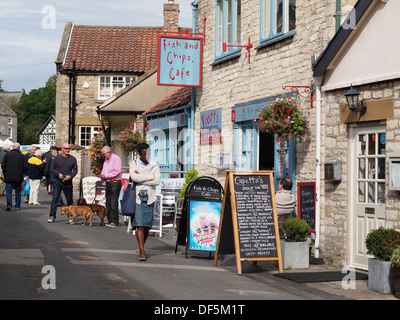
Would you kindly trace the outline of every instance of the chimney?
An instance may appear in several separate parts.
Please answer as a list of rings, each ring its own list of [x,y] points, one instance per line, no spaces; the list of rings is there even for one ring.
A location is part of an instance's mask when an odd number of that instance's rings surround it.
[[[164,4],[164,26],[163,31],[178,32],[179,30],[178,22],[179,18],[179,4],[175,4],[173,0],[169,0],[167,1],[169,2]]]

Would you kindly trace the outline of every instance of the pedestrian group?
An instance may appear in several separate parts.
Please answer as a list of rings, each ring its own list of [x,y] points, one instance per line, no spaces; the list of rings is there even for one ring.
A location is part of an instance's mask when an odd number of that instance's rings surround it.
[[[70,144],[64,143],[61,148],[61,154],[56,146],[51,146],[49,152],[44,153],[33,145],[25,155],[21,152],[19,143],[14,143],[10,151],[0,153],[2,186],[0,190],[1,195],[5,183],[6,199],[6,211],[10,211],[13,206],[12,195],[14,191],[15,198],[15,211],[21,210],[22,187],[24,184],[25,202],[31,205],[39,206],[38,197],[42,177],[46,176],[46,185],[48,193],[52,195],[52,199],[48,222],[55,223],[58,207],[64,204],[61,193],[64,193],[67,207],[73,205],[73,179],[79,171],[76,158],[70,154],[71,148]],[[136,230],[136,237],[139,249],[139,261],[147,261],[144,246],[153,223],[153,213],[156,196],[156,187],[160,182],[160,168],[156,163],[150,160],[150,152],[149,145],[145,143],[140,143],[137,148],[138,158],[130,163],[129,170],[130,177],[136,185],[136,210],[131,222],[132,228]],[[106,194],[107,226],[114,229],[119,223],[118,202],[122,185],[122,170],[120,157],[113,153],[109,146],[104,146],[101,151],[105,158],[102,171],[99,177],[106,182]],[[29,187],[29,193],[25,192]]]

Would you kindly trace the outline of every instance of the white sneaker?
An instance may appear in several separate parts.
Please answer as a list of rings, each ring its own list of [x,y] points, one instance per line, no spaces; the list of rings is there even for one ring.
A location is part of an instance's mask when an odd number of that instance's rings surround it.
[[[55,218],[50,218],[50,220],[49,218],[47,222],[50,223],[54,223],[55,222]]]

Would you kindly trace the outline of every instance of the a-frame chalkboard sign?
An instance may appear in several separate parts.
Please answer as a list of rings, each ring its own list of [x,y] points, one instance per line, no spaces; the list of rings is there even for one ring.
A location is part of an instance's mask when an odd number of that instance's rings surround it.
[[[235,253],[236,257],[237,273],[242,274],[241,261],[262,261],[273,260],[278,261],[279,269],[279,273],[283,272],[278,223],[276,210],[274,184],[273,183],[273,172],[269,171],[234,171],[230,170],[226,172],[225,191],[222,203],[220,226],[214,260],[214,265],[217,266],[219,254],[230,254]]]
[[[221,207],[224,191],[221,184],[214,178],[205,176],[201,176],[192,181],[188,186],[185,193],[185,197],[183,202],[182,213],[178,231],[175,253],[177,252],[178,245],[186,245],[185,256],[188,257],[188,250],[209,252],[211,258],[211,252],[215,251],[219,226]]]

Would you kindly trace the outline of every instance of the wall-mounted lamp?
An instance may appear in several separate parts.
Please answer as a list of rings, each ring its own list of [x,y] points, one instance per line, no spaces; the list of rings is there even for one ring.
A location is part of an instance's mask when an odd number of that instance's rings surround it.
[[[347,102],[347,103],[349,110],[353,112],[353,114],[360,112],[361,116],[365,114],[367,110],[367,106],[366,102],[363,98],[359,104],[359,92],[351,86],[349,90],[345,95]]]

